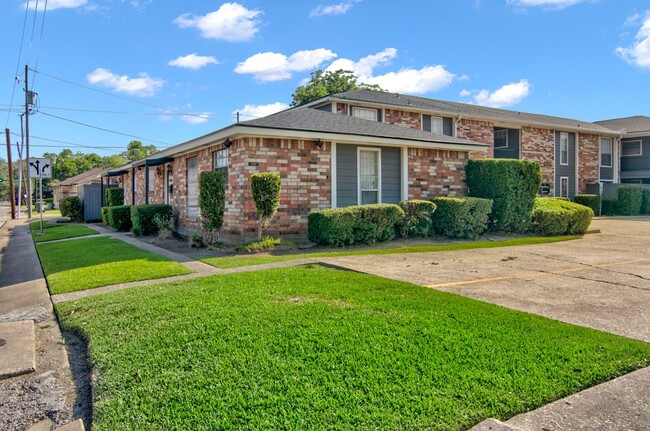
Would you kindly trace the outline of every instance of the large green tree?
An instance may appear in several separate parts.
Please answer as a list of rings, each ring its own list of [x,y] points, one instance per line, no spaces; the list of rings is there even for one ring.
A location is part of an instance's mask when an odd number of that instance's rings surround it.
[[[129,162],[137,161],[155,153],[157,150],[154,145],[143,145],[141,141],[134,140],[129,143],[126,150],[120,154]]]
[[[344,70],[338,70],[333,72],[318,70],[312,73],[310,81],[305,85],[298,86],[292,96],[291,106],[298,106],[323,97],[333,94],[362,89],[381,91],[386,91],[374,84],[359,83],[357,78],[352,71]]]

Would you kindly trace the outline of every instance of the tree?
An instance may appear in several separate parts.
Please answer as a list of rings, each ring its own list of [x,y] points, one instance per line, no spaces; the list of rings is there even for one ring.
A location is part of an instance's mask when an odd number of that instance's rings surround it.
[[[298,106],[323,97],[333,94],[362,89],[381,91],[386,91],[375,84],[358,83],[358,78],[350,71],[341,69],[333,72],[319,70],[312,72],[310,81],[306,85],[297,87],[292,96],[291,106]]]
[[[10,192],[10,188],[13,183],[12,175],[9,175],[8,166],[8,162],[4,159],[0,157],[0,178],[4,180],[0,185],[0,202],[9,200]]]
[[[122,152],[120,155],[125,158],[129,162],[137,161],[144,158],[157,152],[157,148],[153,145],[149,145],[145,146],[140,141],[134,140],[129,143],[126,151]]]
[[[114,155],[106,156],[102,157],[99,166],[104,169],[107,168],[118,167],[124,165],[128,163],[127,159],[120,154],[116,154]]]
[[[258,240],[262,240],[262,233],[270,224],[273,217],[277,212],[279,208],[281,184],[281,178],[279,174],[274,172],[265,172],[261,173],[256,173],[251,176],[251,183],[252,193],[259,219],[258,226]]]

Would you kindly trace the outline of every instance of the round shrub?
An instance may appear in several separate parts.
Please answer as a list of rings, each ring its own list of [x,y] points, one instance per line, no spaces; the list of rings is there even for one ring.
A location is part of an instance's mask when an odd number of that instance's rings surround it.
[[[552,198],[537,198],[532,213],[532,223],[535,233],[546,236],[559,235],[569,235],[584,234],[590,226],[594,213],[592,209],[583,205]]]
[[[78,222],[83,222],[83,208],[80,200],[78,196],[70,196],[63,199],[59,202],[59,207],[62,217],[69,217],[71,221]]]
[[[401,236],[405,238],[424,237],[428,236],[432,229],[432,217],[436,209],[436,205],[432,202],[423,200],[407,200],[399,202],[399,205],[405,213],[403,220],[399,224],[399,231]]]
[[[466,197],[462,198],[440,197],[430,199],[436,206],[436,211],[432,218],[434,233],[456,238],[466,238],[473,239],[487,231],[489,218],[492,208],[492,201],[488,199]]]
[[[639,215],[641,210],[642,202],[642,189],[638,187],[624,186],[619,188],[618,193],[618,203],[616,204],[618,215],[629,216]]]

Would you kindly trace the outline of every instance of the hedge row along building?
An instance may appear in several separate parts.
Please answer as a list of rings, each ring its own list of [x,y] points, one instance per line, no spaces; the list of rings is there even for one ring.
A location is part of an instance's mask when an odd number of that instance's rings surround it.
[[[250,176],[257,172],[279,172],[282,181],[280,210],[269,230],[269,234],[296,235],[306,234],[307,216],[312,210],[372,203],[396,203],[405,199],[428,199],[435,196],[464,196],[467,191],[464,179],[465,164],[470,157],[516,158],[540,162],[544,182],[540,193],[572,197],[577,193],[586,191],[587,184],[619,181],[619,151],[621,134],[602,125],[574,120],[368,90],[360,90],[333,95],[259,119],[237,123],[212,133],[166,149],[145,159],[131,163],[106,174],[108,180],[118,179],[125,191],[125,204],[167,203],[172,206],[177,219],[179,232],[185,234],[199,230],[198,183],[199,172],[206,170],[223,170],[226,175],[226,205],[223,233],[243,238],[255,237],[256,213],[250,186]]]

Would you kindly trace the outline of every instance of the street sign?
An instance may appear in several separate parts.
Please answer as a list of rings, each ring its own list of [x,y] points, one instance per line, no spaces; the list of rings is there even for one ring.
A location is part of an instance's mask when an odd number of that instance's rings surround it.
[[[29,158],[28,163],[28,178],[51,178],[51,166],[50,159],[44,158]]]

